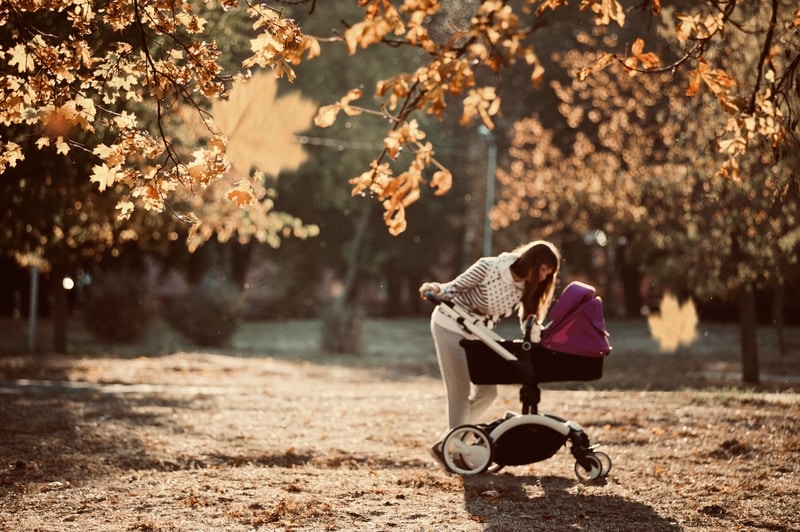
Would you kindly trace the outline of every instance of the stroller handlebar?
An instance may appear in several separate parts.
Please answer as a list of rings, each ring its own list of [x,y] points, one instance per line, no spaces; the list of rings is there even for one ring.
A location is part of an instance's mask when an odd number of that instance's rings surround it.
[[[424,292],[424,297],[428,300],[437,305],[444,303],[452,306],[452,303],[446,301],[433,292],[429,290]]]

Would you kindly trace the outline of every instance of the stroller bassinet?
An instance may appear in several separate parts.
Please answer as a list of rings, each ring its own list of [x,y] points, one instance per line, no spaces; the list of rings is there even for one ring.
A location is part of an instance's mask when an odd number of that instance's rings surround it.
[[[592,381],[602,378],[603,359],[611,351],[602,311],[602,302],[593,287],[579,282],[572,282],[564,290],[550,312],[551,321],[541,332],[541,342],[535,343],[528,340],[497,340],[498,344],[513,355],[516,360],[511,360],[506,357],[499,359],[496,347],[482,339],[478,340],[462,340],[462,345],[466,350],[471,380],[476,384],[528,384],[532,380],[538,383],[570,381]]]
[[[592,381],[602,378],[603,357],[589,357],[559,352],[547,348],[539,344],[519,340],[498,342],[502,346],[516,357],[516,362],[499,358],[495,351],[480,340],[462,340],[461,344],[465,348],[471,381],[476,384],[527,384],[532,380],[538,383],[573,381]]]

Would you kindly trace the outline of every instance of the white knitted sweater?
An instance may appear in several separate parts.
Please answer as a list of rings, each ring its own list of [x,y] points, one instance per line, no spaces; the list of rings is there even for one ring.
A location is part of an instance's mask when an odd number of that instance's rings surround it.
[[[496,257],[482,257],[461,274],[451,281],[441,285],[443,298],[454,302],[483,317],[486,325],[493,329],[499,319],[513,315],[520,303],[524,287],[524,281],[515,281],[509,268],[519,257],[513,253],[505,252]],[[441,313],[436,313],[435,322],[451,330],[459,330],[458,325]]]

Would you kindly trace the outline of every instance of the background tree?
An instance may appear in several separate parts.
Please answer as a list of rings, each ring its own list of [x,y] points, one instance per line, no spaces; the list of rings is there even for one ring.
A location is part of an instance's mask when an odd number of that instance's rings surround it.
[[[243,74],[225,74],[219,61],[222,51],[214,39],[204,40],[207,20],[195,13],[191,3],[113,2],[100,13],[82,2],[5,1],[0,12],[0,24],[11,30],[11,41],[4,51],[9,60],[4,95],[9,103],[2,121],[38,129],[54,115],[88,132],[100,124],[117,134],[109,145],[101,142],[88,146],[100,160],[90,178],[102,188],[120,182],[129,192],[119,204],[123,217],[137,204],[148,209],[164,209],[165,194],[180,185],[199,190],[225,172],[225,136],[215,134],[204,148],[185,158],[167,142],[154,142],[133,114],[113,113],[113,103],[147,99],[154,102],[158,117],[181,101],[190,103],[204,115],[202,99],[228,96],[229,84]],[[379,107],[355,107],[366,87],[355,88],[337,103],[321,108],[317,124],[330,125],[341,111],[352,116],[368,111],[389,120],[383,151],[354,182],[355,191],[371,190],[382,203],[390,230],[395,234],[404,230],[404,209],[418,198],[421,184],[427,182],[440,192],[448,189],[452,175],[435,157],[433,146],[414,116],[420,112],[440,117],[450,101],[460,98],[461,122],[468,125],[476,118],[491,127],[502,103],[493,84],[482,83],[479,72],[498,73],[519,61],[529,65],[533,84],[540,84],[544,71],[531,39],[549,21],[548,17],[569,7],[561,0],[534,0],[517,4],[488,0],[454,6],[451,2],[410,1],[397,6],[387,0],[360,1],[362,11],[338,36],[352,56],[378,44],[415,48],[423,54],[424,65],[378,81],[374,90],[383,101]],[[728,156],[719,170],[735,176],[739,160],[749,144],[739,139],[761,138],[779,148],[796,139],[796,115],[787,99],[797,84],[798,63],[793,43],[800,25],[800,11],[789,0],[771,0],[758,5],[770,21],[758,42],[761,52],[750,82],[732,77],[715,48],[727,46],[726,35],[750,16],[750,3],[705,1],[685,4],[681,14],[662,9],[659,0],[638,3],[627,8],[616,0],[588,0],[579,7],[599,27],[612,24],[635,29],[642,21],[661,16],[676,28],[670,39],[679,44],[680,53],[662,66],[658,56],[648,51],[649,41],[600,42],[596,61],[578,73],[581,78],[616,62],[644,70],[686,68],[691,74],[690,93],[707,87],[722,107],[736,113],[735,119],[720,125],[730,141],[720,146]],[[297,25],[268,4],[245,4],[244,8],[253,19],[252,55],[242,61],[243,68],[266,67],[292,80],[295,75],[292,64],[320,55],[320,40],[303,34]],[[67,36],[38,31],[30,18],[47,11],[60,20]],[[11,166],[27,154],[16,141],[3,139],[2,167]],[[104,27],[125,38],[98,48],[89,46]],[[390,162],[406,147],[415,155],[405,169],[394,170]],[[462,14],[456,26],[439,24],[455,12]],[[222,0],[219,8],[238,8],[238,1]],[[65,137],[54,136],[52,144],[68,147]],[[317,1],[299,2],[315,12]]]
[[[53,297],[54,348],[58,353],[67,350],[66,297],[60,280],[77,268],[90,268],[105,258],[119,256],[125,247],[159,251],[197,226],[199,216],[206,220],[200,235],[226,240],[236,233],[274,244],[287,233],[304,238],[310,230],[292,216],[271,209],[271,193],[255,176],[245,175],[244,184],[227,173],[206,184],[186,182],[184,187],[144,176],[147,187],[133,190],[122,181],[97,177],[111,167],[99,165],[101,157],[116,161],[119,172],[136,173],[148,153],[165,153],[165,159],[184,157],[197,149],[202,138],[191,124],[208,120],[207,111],[187,93],[182,105],[177,99],[148,100],[148,82],[136,83],[128,52],[140,45],[142,56],[151,59],[168,44],[160,21],[149,19],[154,28],[139,27],[116,33],[114,24],[98,24],[96,14],[86,6],[66,2],[51,11],[48,4],[8,2],[0,6],[3,33],[0,42],[8,60],[2,65],[4,100],[2,115],[6,128],[0,134],[8,158],[2,158],[3,189],[0,210],[4,220],[1,249],[22,265],[34,265],[47,273]],[[217,5],[212,23],[216,35],[246,50],[246,32],[242,32],[241,17],[227,17],[227,26],[221,22]],[[148,16],[144,6],[136,3],[134,11],[108,10],[108,23],[115,17]],[[166,216],[154,216],[146,211],[151,208],[168,210]],[[146,209],[132,209],[132,198]],[[176,30],[175,37],[188,38],[188,33]],[[307,125],[315,108],[305,111]],[[193,238],[189,247],[198,246],[200,238]],[[125,160],[133,167],[121,171]],[[143,129],[130,128],[136,121]],[[200,128],[208,138],[208,127]]]
[[[598,72],[594,76],[565,85],[553,83],[566,124],[573,130],[571,145],[565,150],[535,117],[518,123],[514,134],[511,169],[499,172],[505,195],[496,212],[496,222],[505,226],[526,215],[543,218],[550,231],[603,229],[624,252],[623,263],[636,260],[642,270],[681,293],[707,300],[711,298],[726,300],[738,293],[742,343],[743,379],[754,384],[759,380],[755,338],[756,322],[754,289],[768,286],[796,267],[798,244],[796,222],[800,206],[795,171],[790,158],[750,139],[755,144],[736,156],[737,178],[718,171],[735,163],[713,148],[728,143],[706,125],[724,120],[713,103],[714,93],[702,93],[687,101],[682,93],[683,83],[675,83],[676,73],[631,76]],[[753,68],[759,60],[758,49],[752,42],[760,32],[742,31],[728,37],[727,53],[736,54],[738,65],[730,70]],[[577,48],[559,57],[565,66],[589,63],[597,40],[605,35],[578,35],[588,49],[583,55]],[[756,11],[746,21],[757,28]],[[573,176],[565,186],[563,175]]]

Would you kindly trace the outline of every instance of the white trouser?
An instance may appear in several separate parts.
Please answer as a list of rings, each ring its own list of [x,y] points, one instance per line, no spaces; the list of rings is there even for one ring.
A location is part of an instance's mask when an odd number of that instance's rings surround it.
[[[463,335],[435,323],[435,311],[431,321],[431,331],[434,342],[441,374],[446,388],[448,421],[450,429],[463,424],[474,424],[479,422],[481,417],[497,397],[497,385],[473,385],[470,380],[465,351],[459,343]]]

